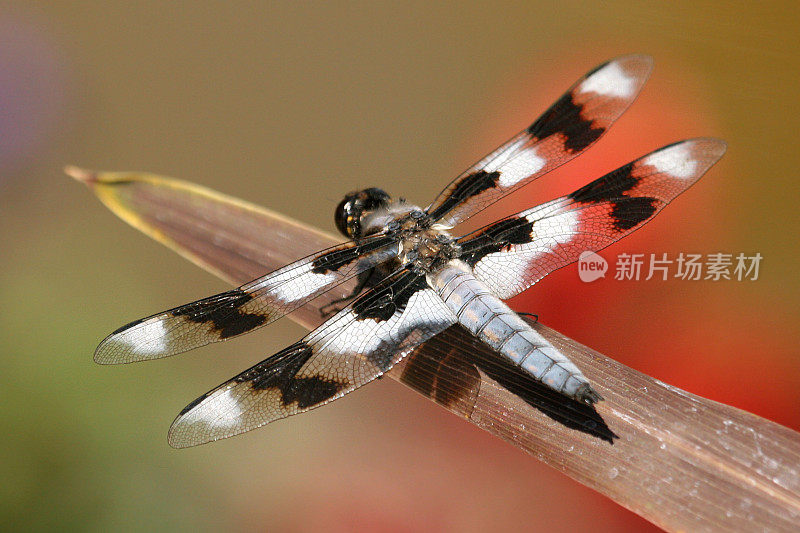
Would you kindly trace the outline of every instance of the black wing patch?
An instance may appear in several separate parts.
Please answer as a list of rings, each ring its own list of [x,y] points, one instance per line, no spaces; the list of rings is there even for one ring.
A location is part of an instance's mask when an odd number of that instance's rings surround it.
[[[252,295],[241,289],[235,289],[174,309],[171,313],[172,318],[184,318],[189,321],[198,324],[206,324],[223,340],[255,329],[267,323],[268,316],[260,313],[249,313],[244,311],[246,304],[253,299]],[[114,333],[120,333],[126,328],[124,327]]]
[[[181,412],[170,430],[169,442],[176,447],[187,447],[245,432],[275,420],[314,408],[334,400],[379,377],[406,355],[413,347],[455,323],[456,318],[422,276],[403,270],[390,276],[301,340],[246,371],[201,397]]]
[[[300,409],[306,409],[327,400],[349,385],[346,381],[338,381],[318,376],[300,378],[296,377],[301,368],[313,355],[313,347],[301,340],[269,359],[267,365],[258,365],[252,369],[238,376],[235,381],[239,383],[249,383],[253,390],[278,389],[282,404],[287,407],[295,402]]]
[[[433,220],[438,220],[462,203],[483,193],[489,191],[498,187],[498,180],[500,176],[500,172],[496,171],[490,172],[481,169],[472,172],[464,176],[457,181],[446,197],[441,200],[441,203],[432,208],[429,214]]]
[[[697,181],[725,152],[725,142],[714,139],[694,139],[667,146],[622,167],[559,199],[546,203],[485,227],[459,240],[462,252],[461,259],[473,267],[475,277],[483,282],[500,298],[506,299],[518,294],[553,271],[576,261],[583,251],[598,251],[634,231],[650,220],[673,199]]]
[[[448,226],[453,226],[480,211],[506,195],[572,159],[599,139],[624,112],[638,95],[652,68],[652,58],[635,55],[621,57],[600,65],[578,81],[563,96],[529,127],[463,173],[447,187],[427,209],[430,216]]]
[[[246,333],[270,323],[359,274],[394,257],[398,250],[396,237],[377,235],[355,243],[346,243],[302,259],[235,289],[135,321],[118,329],[101,342],[95,353],[97,363],[109,364],[124,363],[166,357]]]
[[[574,94],[571,90],[565,94],[526,130],[535,139],[543,140],[555,135],[562,135],[564,149],[571,154],[576,154],[584,150],[597,140],[606,131],[606,127],[594,125],[594,120],[583,117],[583,105],[576,103]],[[608,64],[604,64],[594,71],[599,70]]]

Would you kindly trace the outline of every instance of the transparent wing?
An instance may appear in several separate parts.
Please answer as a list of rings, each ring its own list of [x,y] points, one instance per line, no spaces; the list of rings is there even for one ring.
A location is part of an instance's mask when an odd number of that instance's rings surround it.
[[[194,401],[174,421],[169,433],[170,444],[175,447],[188,447],[246,432],[275,420],[293,415],[328,403],[379,377],[405,356],[412,348],[455,323],[456,318],[422,277],[403,269],[389,277],[301,340],[242,373]]]
[[[598,251],[643,226],[672,200],[698,180],[725,153],[726,145],[722,140],[704,138],[689,140],[673,144],[651,153],[612,172],[565,196],[494,223],[460,239],[463,260],[473,267],[475,277],[483,282],[500,298],[508,299],[523,291],[553,271],[576,261],[583,251]]]
[[[619,118],[638,95],[652,69],[652,58],[640,55],[630,55],[614,59],[595,68],[578,81],[552,106],[530,126],[456,178],[434,201],[427,210],[434,220],[441,220],[444,225],[453,226],[487,207],[498,200],[577,156],[603,135],[615,120]]]
[[[297,261],[237,288],[138,320],[119,328],[100,343],[95,352],[95,361],[102,364],[126,363],[170,356],[249,332],[269,324],[314,298],[343,283],[362,272],[396,255],[397,249],[396,239],[381,234],[361,241],[342,244]]]

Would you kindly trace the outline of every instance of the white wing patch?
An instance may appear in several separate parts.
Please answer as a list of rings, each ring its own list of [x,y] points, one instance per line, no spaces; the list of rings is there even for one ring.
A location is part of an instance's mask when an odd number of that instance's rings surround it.
[[[499,169],[530,140],[527,137],[523,136],[508,144],[503,146],[482,160],[477,166],[482,168],[487,172],[493,172]]]
[[[308,263],[298,268],[288,269],[282,273],[278,273],[270,278],[267,287],[271,286],[276,298],[286,303],[296,302],[313,294],[317,291],[338,280],[340,276],[335,273],[331,272],[324,274],[312,273],[312,263]]]
[[[579,93],[593,92],[601,95],[622,98],[630,98],[638,89],[640,84],[636,78],[628,76],[622,68],[616,62],[612,62],[607,65],[596,72],[582,82],[579,88]]]
[[[510,187],[540,171],[547,163],[546,159],[539,157],[534,148],[529,148],[522,151],[502,167],[499,179],[499,184],[503,187]]]
[[[241,416],[243,412],[242,400],[233,395],[235,389],[230,388],[225,390],[216,392],[204,400],[203,404],[185,414],[183,419],[185,424],[193,425],[200,423],[207,428],[217,428],[228,429],[241,424]]]
[[[502,292],[501,287],[514,288],[523,284],[529,276],[528,271],[529,267],[541,257],[558,249],[559,245],[567,243],[572,240],[580,225],[579,213],[571,209],[557,214],[558,207],[558,199],[521,213],[531,221],[535,221],[532,231],[533,235],[532,242],[540,244],[534,248],[531,244],[524,245],[526,254],[510,254],[504,251],[491,253],[482,258],[474,267],[475,276],[489,284],[500,299],[505,299],[511,296]],[[503,273],[502,283],[494,283],[488,282],[496,277],[498,271]],[[548,217],[549,212],[557,213]]]
[[[510,187],[525,179],[544,168],[547,162],[545,158],[539,157],[534,147],[522,148],[530,139],[522,138],[504,148],[482,169],[488,173],[500,171],[499,184],[503,187]]]
[[[328,328],[312,333],[308,339],[308,344],[323,346],[326,351],[342,354],[352,353],[353,346],[359,346],[359,352],[367,354],[377,351],[384,346],[403,339],[411,331],[421,326],[429,327],[441,323],[449,325],[456,319],[449,312],[443,313],[444,307],[441,300],[432,289],[426,289],[417,292],[411,296],[404,310],[396,313],[386,321],[378,321],[374,319],[358,319],[356,313],[349,310],[338,317],[338,320],[347,330],[326,340],[325,336],[329,334]]]
[[[642,163],[648,165],[655,167],[658,171],[680,179],[689,179],[697,176],[697,172],[698,162],[692,158],[691,144],[684,142],[662,150],[655,152],[642,160]]]
[[[330,334],[330,328],[322,328],[312,333],[308,338],[308,344],[323,347],[325,351],[340,354],[347,354],[351,352],[354,345],[360,345],[361,351],[368,353],[375,351],[380,345],[387,331],[392,329],[388,326],[396,322],[397,313],[387,321],[375,328],[375,321],[370,319],[358,320],[356,315],[351,309],[335,318],[347,329],[340,334],[333,335],[326,342],[325,337]]]
[[[129,351],[133,354],[148,356],[159,354],[166,349],[167,331],[164,322],[160,320],[154,320],[150,322],[144,322],[126,331],[120,333],[117,337],[113,339],[113,344],[121,344],[127,347]]]
[[[550,248],[539,248],[530,250],[530,255],[524,256],[521,254],[510,254],[504,258],[502,253],[497,253],[489,254],[476,264],[474,268],[474,272],[476,277],[482,280],[491,280],[498,269],[502,269],[503,276],[502,280],[503,284],[489,284],[492,288],[493,293],[500,299],[505,299],[508,297],[499,291],[499,287],[516,286],[525,278],[525,273],[530,263],[530,257],[537,258],[547,252]]]
[[[414,328],[422,326],[448,326],[452,324],[456,321],[455,315],[445,306],[435,290],[431,289],[426,289],[413,294],[409,300],[406,317],[407,327]]]
[[[525,216],[530,220],[535,222],[533,229],[534,238],[541,234],[551,238],[558,244],[562,244],[571,240],[578,229],[580,223],[579,218],[579,212],[572,210],[567,210],[563,212],[542,218],[543,213],[537,210],[535,212],[537,220],[531,218],[526,212]]]

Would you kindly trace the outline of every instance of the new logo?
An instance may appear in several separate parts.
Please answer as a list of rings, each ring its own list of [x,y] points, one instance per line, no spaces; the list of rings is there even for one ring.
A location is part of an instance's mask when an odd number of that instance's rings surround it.
[[[580,254],[578,262],[578,270],[580,279],[584,282],[591,282],[603,277],[604,277],[608,269],[608,263],[603,257],[592,251],[585,251]]]

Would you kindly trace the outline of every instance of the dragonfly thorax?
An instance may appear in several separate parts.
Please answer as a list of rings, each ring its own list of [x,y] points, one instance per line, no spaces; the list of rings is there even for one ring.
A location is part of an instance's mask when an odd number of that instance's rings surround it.
[[[400,199],[400,200],[382,205],[372,211],[363,210],[359,225],[363,236],[384,232],[397,238],[399,246],[398,257],[400,264],[409,266],[418,274],[430,273],[458,256],[460,250],[457,244],[447,232],[447,228],[435,223],[425,211],[417,206]]]
[[[403,231],[403,236],[400,243],[400,251],[399,258],[404,265],[409,265],[416,274],[424,275],[433,272],[459,256],[460,252],[459,246],[446,231],[429,227],[423,228],[418,227]]]

